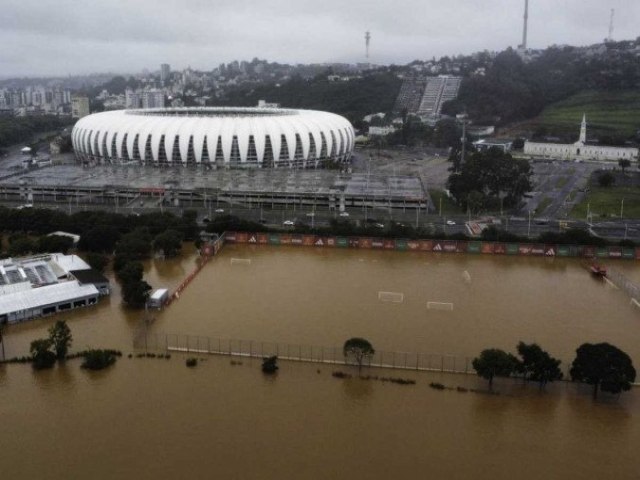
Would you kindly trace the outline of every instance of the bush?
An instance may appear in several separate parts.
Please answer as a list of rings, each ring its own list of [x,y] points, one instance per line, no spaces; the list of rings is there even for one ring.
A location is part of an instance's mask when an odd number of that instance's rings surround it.
[[[196,367],[198,362],[196,358],[188,358],[186,361],[186,366],[191,368],[191,367]]]
[[[83,353],[84,361],[81,366],[81,368],[92,370],[101,370],[106,368],[115,363],[117,352],[110,350],[103,350],[97,349],[95,350],[88,350]]]
[[[277,361],[277,356],[271,356],[263,359],[262,367],[262,372],[267,374],[271,374],[276,373],[279,367],[278,368]]]

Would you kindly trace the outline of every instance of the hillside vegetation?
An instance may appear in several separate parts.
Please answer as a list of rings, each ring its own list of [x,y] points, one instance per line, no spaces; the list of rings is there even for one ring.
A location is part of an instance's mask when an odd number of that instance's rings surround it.
[[[577,135],[579,125],[582,119],[583,114],[587,115],[588,128],[589,136],[622,135],[626,137],[635,135],[640,128],[640,91],[625,91],[592,91],[582,92],[569,98],[546,107],[540,115],[532,121],[534,125],[561,132],[565,131]]]
[[[523,62],[516,52],[509,50],[500,53],[486,70],[486,74],[470,76],[463,81],[458,99],[446,104],[443,111],[449,115],[465,111],[478,123],[504,125],[540,117],[542,123],[550,127],[570,125],[574,132],[584,112],[593,117],[591,121],[601,134],[632,136],[639,127],[635,120],[638,116],[632,109],[637,108],[639,95],[634,94],[640,87],[640,63],[631,45],[611,44],[604,53],[589,55],[584,50],[574,47],[551,47],[529,62]]]
[[[271,102],[281,103],[281,107],[325,110],[345,116],[354,124],[358,124],[365,115],[376,112],[390,112],[400,89],[401,81],[394,73],[388,72],[367,73],[361,78],[354,78],[348,81],[331,82],[326,79],[326,75],[321,75],[311,79],[307,79],[297,76],[282,84],[265,84],[249,88],[245,86],[239,87],[228,92],[223,99],[216,100],[213,104],[223,106],[256,106],[259,99],[265,99]]]

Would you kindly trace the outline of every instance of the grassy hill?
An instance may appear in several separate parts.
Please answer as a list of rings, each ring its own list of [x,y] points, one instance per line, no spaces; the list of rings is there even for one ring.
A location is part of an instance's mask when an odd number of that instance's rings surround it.
[[[531,121],[531,126],[535,128],[544,127],[551,133],[557,132],[578,135],[580,123],[585,112],[587,116],[589,137],[608,135],[631,137],[640,129],[640,91],[586,91],[572,96],[565,100],[553,104],[544,109],[538,117]]]

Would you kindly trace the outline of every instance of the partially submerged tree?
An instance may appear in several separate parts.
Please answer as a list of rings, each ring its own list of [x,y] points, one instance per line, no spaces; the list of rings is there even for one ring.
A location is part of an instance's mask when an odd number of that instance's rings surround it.
[[[58,320],[49,330],[49,339],[54,350],[57,360],[64,360],[67,354],[69,348],[72,342],[72,333],[64,320]]]
[[[481,352],[479,357],[474,358],[472,365],[479,376],[489,381],[489,389],[492,389],[493,381],[494,377],[509,377],[515,371],[519,361],[511,354],[499,349],[486,349]]]
[[[263,373],[271,374],[276,373],[279,368],[277,364],[277,361],[278,357],[276,356],[272,356],[268,357],[264,357],[261,368]]]
[[[115,363],[117,357],[116,352],[112,350],[96,349],[92,349],[84,352],[84,360],[80,368],[92,370],[100,370],[106,368]]]
[[[629,390],[636,377],[636,371],[633,366],[631,358],[627,354],[616,347],[607,343],[591,344],[586,342],[576,350],[576,357],[573,362],[570,372],[571,380],[593,385],[593,399],[597,398],[599,389],[611,393],[618,393]]]
[[[517,366],[517,371],[522,374],[525,381],[537,381],[541,390],[547,383],[562,379],[563,375],[559,367],[561,361],[552,357],[537,344],[526,344],[520,341],[517,346],[518,353],[522,359]]]
[[[179,254],[182,244],[182,236],[177,230],[166,230],[166,231],[156,236],[153,242],[153,247],[156,252],[162,250],[164,255],[167,257],[173,257]]]
[[[48,339],[38,339],[31,342],[30,347],[30,352],[33,360],[32,367],[37,370],[52,368],[56,361],[56,356],[54,352],[50,350],[52,344],[51,340],[47,338]]]
[[[370,359],[376,352],[369,341],[363,338],[354,337],[349,339],[344,343],[343,350],[343,355],[347,358],[353,358],[357,364],[360,372],[365,359]]]

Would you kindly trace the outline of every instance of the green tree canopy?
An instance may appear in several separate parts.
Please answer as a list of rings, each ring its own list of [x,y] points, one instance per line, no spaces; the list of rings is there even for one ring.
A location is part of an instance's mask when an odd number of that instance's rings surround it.
[[[64,320],[58,320],[49,330],[49,339],[54,350],[58,360],[63,360],[66,356],[69,348],[72,342],[72,335],[70,329]]]
[[[376,353],[371,343],[367,339],[356,337],[348,339],[344,344],[343,349],[343,355],[347,358],[353,358],[357,364],[360,371],[364,361],[371,358]]]
[[[593,398],[597,398],[599,389],[611,393],[618,393],[629,390],[636,377],[636,371],[633,366],[631,358],[627,354],[616,347],[607,343],[592,344],[584,343],[576,351],[576,357],[573,362],[570,371],[571,380],[593,385]]]
[[[559,367],[561,361],[552,357],[537,344],[526,344],[520,341],[517,346],[518,353],[521,358],[517,368],[527,381],[534,381],[539,383],[541,389],[549,382],[562,379],[563,375]]]
[[[122,284],[122,296],[123,300],[129,307],[136,308],[143,308],[148,299],[152,287],[144,280],[128,282]]]
[[[166,257],[174,257],[179,253],[182,246],[182,236],[177,230],[166,230],[166,231],[156,236],[153,242],[153,247],[155,251],[162,250]]]
[[[452,173],[448,180],[448,187],[452,195],[463,208],[471,207],[471,198],[473,198],[473,206],[490,204],[494,206],[499,206],[502,198],[504,206],[508,207],[515,206],[520,202],[524,194],[531,191],[532,187],[530,179],[532,172],[528,161],[516,159],[496,147],[484,152],[476,152],[461,165],[459,170]]]
[[[479,376],[488,380],[490,390],[492,387],[494,377],[509,377],[516,369],[519,361],[511,354],[499,349],[486,349],[481,352],[479,357],[474,358],[472,365]]]
[[[32,367],[37,370],[52,368],[56,361],[56,356],[54,352],[50,350],[52,344],[51,340],[47,338],[48,339],[38,339],[31,342],[30,347],[30,352],[33,360]]]

